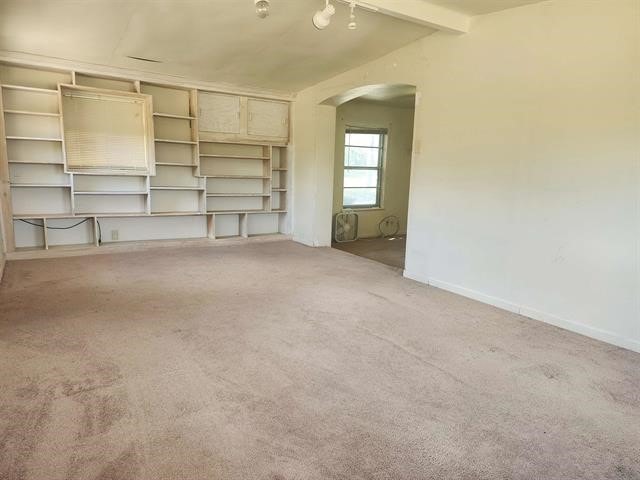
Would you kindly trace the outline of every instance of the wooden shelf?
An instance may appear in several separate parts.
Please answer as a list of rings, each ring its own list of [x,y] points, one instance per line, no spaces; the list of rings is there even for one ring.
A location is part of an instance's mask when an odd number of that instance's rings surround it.
[[[14,214],[13,217],[14,220],[41,219],[45,218],[50,219],[58,219],[75,218],[76,215],[69,213],[62,213],[64,214],[56,213],[45,213],[41,214]],[[92,215],[84,215],[83,218],[90,217]]]
[[[39,165],[64,165],[64,161],[56,162],[46,162],[28,161],[8,160],[8,163],[13,164],[18,164]]]
[[[146,195],[149,193],[145,191],[74,191],[74,195]]]
[[[9,110],[5,109],[4,112],[5,114],[26,115],[37,116],[56,117],[60,117],[60,113],[33,112],[35,111],[13,110]]]
[[[42,187],[47,188],[69,188],[72,186],[68,184],[32,184],[34,183],[28,184],[12,183],[10,185],[13,189],[14,187],[23,188],[38,188]]]
[[[277,171],[286,171],[290,161],[285,150],[271,137],[242,138],[198,130],[201,117],[198,108],[199,89],[167,85],[158,85],[138,80],[118,79],[99,75],[42,70],[49,73],[27,72],[31,67],[21,67],[26,72],[0,82],[0,94],[4,94],[6,108],[0,116],[11,127],[0,140],[8,144],[11,160],[5,155],[13,185],[5,172],[4,182],[11,188],[13,202],[8,207],[10,228],[15,220],[32,220],[34,224],[72,225],[86,219],[88,224],[71,232],[57,232],[47,238],[47,231],[37,233],[37,243],[44,242],[34,250],[58,250],[71,249],[98,248],[97,218],[105,229],[102,218],[110,218],[109,223],[131,222],[136,225],[134,235],[142,241],[150,235],[141,223],[152,223],[165,232],[172,228],[182,229],[178,222],[186,224],[207,220],[207,241],[218,237],[234,237],[245,240],[256,231],[284,231],[290,228],[279,214],[286,212],[286,188],[285,177],[280,175],[280,182],[271,182]],[[74,173],[65,172],[66,161],[62,149],[70,140],[56,126],[64,117],[60,101],[66,104],[65,89],[81,89],[83,85],[90,91],[110,90],[117,96],[141,93],[154,97],[145,112],[153,121],[148,128],[155,126],[155,136],[150,130],[146,137],[156,149],[155,176],[136,169],[108,173],[87,169]],[[18,221],[16,231],[9,240],[19,246],[33,243],[33,232],[21,228]],[[211,112],[214,119],[219,115],[219,108]],[[231,215],[239,215],[237,234],[235,218]],[[263,118],[263,124],[268,125],[271,119]],[[84,242],[76,245],[66,243],[73,241]],[[88,157],[95,156],[93,147]],[[238,102],[242,108],[246,99]],[[161,225],[168,221],[173,225]]]
[[[151,211],[151,216],[188,216],[205,215],[200,211],[181,211],[159,212],[155,212]]]
[[[25,91],[33,92],[38,93],[44,93],[48,94],[57,95],[58,94],[58,90],[38,88],[34,87],[29,87],[17,85],[2,84],[1,86],[3,89],[7,89]]]
[[[231,159],[247,159],[264,160],[268,160],[271,158],[268,156],[255,156],[233,155],[211,154],[206,154],[200,153],[199,156],[202,157],[212,158]]]
[[[189,191],[204,191],[204,187],[200,187],[174,186],[150,186],[151,190],[170,190],[168,191],[176,190],[180,191],[184,190]]]
[[[259,193],[207,193],[206,197],[269,197],[270,195],[271,194]]]
[[[197,165],[193,164],[176,163],[166,162],[156,162],[155,165],[158,166],[164,166],[183,167],[191,167],[189,168],[197,167]]]
[[[180,144],[197,145],[198,142],[192,141],[177,140],[167,139],[155,139],[155,142],[164,143]]]
[[[114,212],[108,213],[110,212],[94,213],[82,213],[76,212],[76,216],[89,217],[109,218],[126,217],[135,217],[148,216],[148,213],[144,212],[130,212],[118,213]]]
[[[251,214],[258,213],[271,213],[271,212],[264,210],[233,210],[235,211],[229,210],[221,210],[217,211],[207,211],[207,214],[228,215],[233,215],[251,213]]]
[[[60,138],[56,138],[34,137],[12,136],[6,136],[7,141],[8,140],[17,140],[38,141],[60,142],[64,141]]]
[[[194,120],[197,118],[192,116],[187,116],[172,114],[154,112],[153,115],[155,117],[167,118],[176,119],[190,120]]]
[[[261,143],[257,142],[255,143],[251,141],[235,141],[215,140],[199,139],[200,144],[201,143],[223,144],[230,145],[239,145],[257,147],[269,147],[273,145],[269,143]]]
[[[204,175],[202,176],[207,178],[228,179],[269,179],[272,177],[266,176],[262,176],[242,175]]]

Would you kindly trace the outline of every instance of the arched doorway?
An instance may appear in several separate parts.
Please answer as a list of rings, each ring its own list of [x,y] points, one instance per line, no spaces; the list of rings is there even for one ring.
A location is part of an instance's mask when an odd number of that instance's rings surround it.
[[[320,104],[335,107],[335,139],[332,192],[331,229],[333,247],[357,255],[400,269],[404,268],[408,211],[409,192],[416,90],[415,86],[404,84],[384,84],[357,87],[326,99]]]

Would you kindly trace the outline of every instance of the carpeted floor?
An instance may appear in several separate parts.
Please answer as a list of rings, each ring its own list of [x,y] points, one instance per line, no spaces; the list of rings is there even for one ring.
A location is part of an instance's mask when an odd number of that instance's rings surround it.
[[[8,264],[0,291],[0,475],[1,479],[154,479],[394,479],[640,479],[640,355],[608,345],[402,278],[397,270],[331,249],[311,249],[288,241],[241,246],[164,249],[139,253],[14,262]]]
[[[367,258],[400,269],[404,269],[405,259],[406,239],[403,235],[398,237],[361,239],[351,242],[339,243],[335,242],[331,245],[337,249],[359,256]]]

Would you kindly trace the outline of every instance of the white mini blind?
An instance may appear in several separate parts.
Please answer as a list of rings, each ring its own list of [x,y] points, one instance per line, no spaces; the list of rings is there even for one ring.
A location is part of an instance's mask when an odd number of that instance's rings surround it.
[[[65,148],[67,169],[72,172],[104,172],[116,174],[142,174],[151,173],[153,162],[153,136],[150,100],[146,95],[134,94],[106,93],[80,87],[62,86],[61,90]]]

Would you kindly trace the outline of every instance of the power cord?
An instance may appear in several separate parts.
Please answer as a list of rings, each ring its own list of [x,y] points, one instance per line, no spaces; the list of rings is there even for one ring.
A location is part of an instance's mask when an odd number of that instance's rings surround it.
[[[78,226],[92,219],[90,218],[86,218],[72,225],[64,227],[56,227],[47,225],[45,228],[55,230],[67,230]],[[45,226],[44,224],[40,224],[23,219],[20,219],[21,222],[34,226],[44,228]],[[100,222],[96,220],[98,228],[98,244],[100,245],[102,242],[102,238],[101,227]]]
[[[87,218],[83,220],[73,225],[72,225],[65,227],[60,227],[46,226],[47,229],[60,230],[65,230],[73,228],[82,224],[91,219]],[[26,223],[30,225],[35,226],[42,228],[44,228],[44,224],[40,224],[32,222],[29,221],[24,219],[20,219],[20,221]]]

